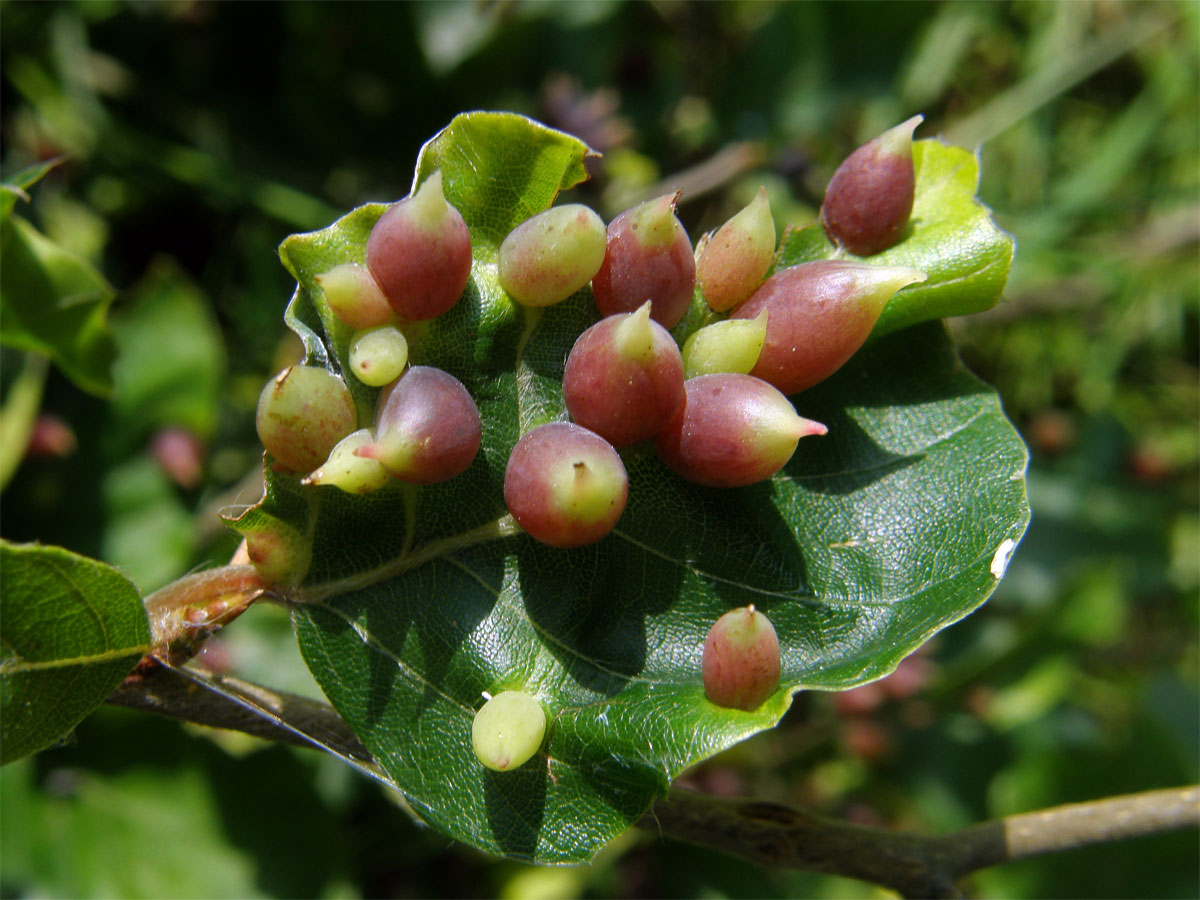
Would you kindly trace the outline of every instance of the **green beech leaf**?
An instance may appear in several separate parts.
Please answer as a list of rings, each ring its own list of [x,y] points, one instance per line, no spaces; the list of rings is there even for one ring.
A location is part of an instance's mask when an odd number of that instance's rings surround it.
[[[0,582],[5,586],[0,601],[0,765],[53,745],[105,700],[150,648],[149,626],[138,591],[130,581],[111,567],[60,548],[0,542]]]
[[[111,369],[116,347],[105,318],[115,292],[89,262],[50,240],[19,216],[9,215],[0,224],[0,331],[0,344],[48,355],[78,387],[103,396],[112,390]]]
[[[884,309],[872,333],[876,337],[922,321],[979,312],[998,303],[1015,253],[1015,239],[996,225],[989,212],[975,197],[979,176],[978,158],[970,151],[929,139],[913,143],[913,156],[916,179],[913,213],[900,242],[887,250],[863,259],[875,264],[913,267],[927,273],[928,281],[900,290]],[[819,222],[788,230],[781,243],[775,269],[819,259],[856,257],[833,246]]]
[[[629,505],[615,532],[595,545],[573,550],[549,549],[518,533],[503,504],[502,481],[508,454],[519,435],[540,422],[565,418],[560,382],[567,353],[578,334],[598,318],[589,289],[545,311],[513,305],[495,281],[494,245],[500,221],[511,221],[515,184],[533,213],[582,175],[583,145],[516,116],[478,113],[458,119],[426,148],[417,169],[427,174],[434,153],[476,242],[472,283],[452,311],[412,332],[412,361],[444,368],[465,382],[482,412],[484,446],[469,470],[447,483],[417,488],[396,483],[364,498],[268,471],[266,497],[233,524],[246,533],[280,522],[313,539],[312,564],[293,598],[293,619],[303,655],[319,684],[414,810],[445,833],[495,854],[546,863],[583,861],[633,823],[681,770],[777,723],[798,689],[841,690],[884,676],[933,634],[977,608],[992,592],[1029,520],[1024,481],[1026,451],[991,390],[963,369],[940,323],[929,323],[875,340],[832,379],[794,398],[801,414],[827,423],[829,436],[804,439],[794,459],[772,481],[723,491],[684,483],[642,446],[622,453],[630,476]],[[752,602],[775,623],[784,655],[781,689],[753,713],[715,707],[704,696],[699,662],[707,629],[724,611]],[[333,320],[313,277],[338,263],[363,260],[363,243],[382,206],[358,208],[323,231],[286,240],[281,255],[299,282],[286,317],[308,345],[309,363],[345,370],[347,333]],[[471,750],[471,720],[489,692],[523,689],[544,704],[549,724],[542,752],[515,772],[490,772]],[[348,379],[368,426],[376,393]]]

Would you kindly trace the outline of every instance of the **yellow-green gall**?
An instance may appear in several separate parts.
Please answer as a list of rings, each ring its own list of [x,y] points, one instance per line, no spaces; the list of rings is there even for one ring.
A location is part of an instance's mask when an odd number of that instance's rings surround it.
[[[472,726],[472,745],[477,758],[489,769],[502,772],[517,768],[529,760],[538,750],[544,737],[546,728],[546,716],[541,704],[529,694],[522,691],[504,691],[495,695],[476,713]]]

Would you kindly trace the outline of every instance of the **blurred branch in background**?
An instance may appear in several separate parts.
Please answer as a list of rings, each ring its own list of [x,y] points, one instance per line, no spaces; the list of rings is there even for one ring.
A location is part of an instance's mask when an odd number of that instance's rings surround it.
[[[1174,16],[1150,7],[1151,11],[1140,14],[1113,27],[1093,40],[1072,48],[1072,52],[1047,61],[1040,69],[994,97],[969,115],[956,121],[946,129],[944,137],[949,143],[971,147],[981,144],[997,135],[1124,56],[1177,22]]]
[[[760,142],[739,142],[725,146],[711,157],[648,186],[612,197],[611,201],[615,208],[624,209],[645,201],[677,191],[682,191],[681,203],[685,203],[702,198],[713,192],[728,188],[732,182],[746,174],[762,167],[767,160],[765,147]]]

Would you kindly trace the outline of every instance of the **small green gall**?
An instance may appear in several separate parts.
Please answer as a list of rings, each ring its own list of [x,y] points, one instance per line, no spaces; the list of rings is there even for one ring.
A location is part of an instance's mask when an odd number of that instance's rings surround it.
[[[338,442],[357,427],[357,416],[353,400],[347,387],[336,375],[321,367],[299,365],[290,367],[269,381],[261,393],[256,414],[256,429],[263,445],[273,458],[275,470],[296,473],[309,473],[323,463]]]
[[[375,440],[370,430],[364,428],[350,434],[336,445],[325,462],[300,483],[307,485],[331,485],[351,494],[367,494],[377,490],[394,480],[391,474],[379,461],[355,455],[358,449],[371,443]]]
[[[403,372],[408,360],[408,343],[403,333],[391,324],[356,332],[352,337],[349,346],[350,368],[360,382],[373,387],[381,387],[397,379]]]
[[[686,378],[721,372],[748,374],[754,367],[762,350],[766,336],[768,311],[764,309],[753,319],[729,319],[713,323],[694,332],[686,341],[682,353]]]
[[[312,561],[312,541],[297,529],[273,517],[268,523],[247,531],[245,535],[247,556],[258,572],[265,580],[274,585],[289,587],[299,584],[307,573]]]
[[[535,755],[543,740],[546,728],[546,716],[541,704],[529,694],[522,691],[503,691],[490,698],[476,714],[472,724],[472,747],[479,761],[489,769],[500,772],[518,768]]]

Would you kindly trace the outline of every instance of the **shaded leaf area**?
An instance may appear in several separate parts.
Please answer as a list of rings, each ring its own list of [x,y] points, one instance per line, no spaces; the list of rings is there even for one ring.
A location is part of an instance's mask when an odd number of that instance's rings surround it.
[[[979,312],[996,305],[1004,288],[1015,251],[1015,240],[995,224],[988,209],[974,197],[979,183],[979,160],[971,152],[932,139],[913,142],[916,191],[911,219],[897,245],[865,259],[873,264],[915,267],[925,272],[929,280],[901,291],[885,307],[872,333],[877,337],[922,321]],[[819,222],[789,231],[782,240],[775,268],[839,256],[858,258],[832,245]]]
[[[0,617],[0,762],[7,763],[54,744],[104,701],[149,649],[149,628],[137,588],[115,569],[59,548],[4,543],[0,543],[0,580],[4,585]]]
[[[480,232],[471,284],[452,312],[409,331],[413,362],[440,366],[463,380],[483,417],[483,449],[467,472],[444,484],[418,488],[393,485],[366,497],[300,486],[298,479],[269,472],[266,498],[234,523],[243,532],[282,522],[314,537],[313,565],[295,596],[294,620],[302,652],[322,688],[415,810],[446,833],[493,853],[540,862],[582,861],[634,822],[680,770],[778,722],[797,688],[842,689],[882,676],[937,630],[969,613],[989,596],[1028,520],[1024,483],[1025,451],[990,390],[962,368],[940,324],[930,324],[878,340],[831,380],[795,398],[800,413],[829,424],[829,437],[805,439],[793,461],[770,482],[736,490],[706,489],[678,480],[644,446],[623,453],[630,476],[630,502],[614,534],[592,546],[568,551],[549,549],[518,533],[504,510],[501,478],[517,436],[541,422],[565,418],[560,384],[564,362],[575,337],[598,317],[587,289],[557,307],[529,312],[512,303],[496,283],[490,230],[517,184],[544,207],[574,176],[562,159],[582,159],[582,144],[519,154],[510,145],[528,131],[535,144],[548,134],[520,117],[474,114],[426,146],[418,171],[434,150],[469,227]],[[724,611],[751,602],[767,612],[779,632],[784,655],[782,688],[754,713],[716,708],[705,699],[698,665],[707,628]],[[344,370],[347,334],[333,321],[313,277],[339,262],[361,261],[366,235],[383,206],[359,208],[323,232],[289,238],[281,253],[299,282],[287,319],[309,346],[309,362]],[[470,751],[471,720],[486,691],[527,690],[545,705],[550,722],[545,750],[517,772],[486,771]],[[367,425],[376,393],[349,381]],[[477,161],[508,159],[506,172]]]
[[[107,395],[112,386],[110,370],[116,349],[105,318],[115,292],[89,262],[49,240],[23,218],[7,214],[0,223],[0,254],[5,262],[0,272],[0,344],[38,352],[50,357],[77,386],[94,394]]]

